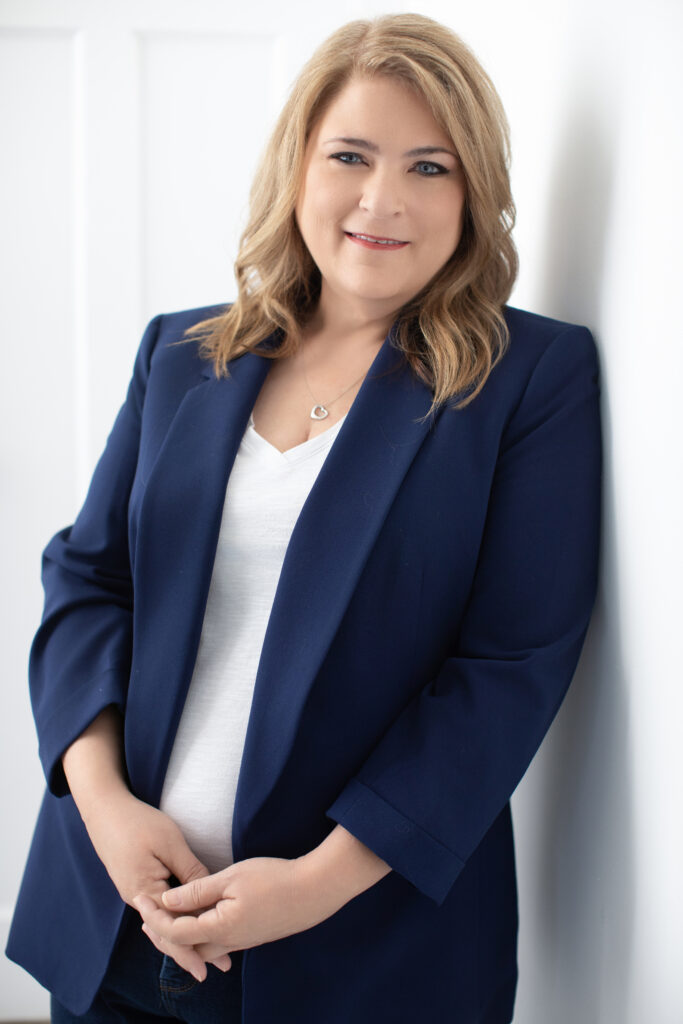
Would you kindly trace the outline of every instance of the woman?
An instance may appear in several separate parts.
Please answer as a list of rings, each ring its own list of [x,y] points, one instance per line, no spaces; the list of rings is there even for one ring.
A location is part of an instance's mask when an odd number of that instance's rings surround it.
[[[76,523],[53,538],[44,555],[45,614],[30,655],[32,696],[48,785],[10,937],[9,953],[52,991],[54,1021],[179,1020],[330,1024],[431,1021],[458,1024],[507,1024],[512,1018],[516,979],[517,906],[509,799],[552,721],[576,667],[594,602],[598,559],[601,458],[597,356],[589,331],[505,306],[516,272],[504,116],[493,87],[473,56],[450,30],[415,14],[350,23],[325,42],[302,71],[275,128],[252,190],[251,214],[237,261],[236,303],[154,317],[143,336],[128,393]]]

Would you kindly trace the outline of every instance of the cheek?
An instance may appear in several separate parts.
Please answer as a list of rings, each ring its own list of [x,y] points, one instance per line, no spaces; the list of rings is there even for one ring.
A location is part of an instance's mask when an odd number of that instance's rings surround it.
[[[332,221],[343,216],[352,200],[347,184],[346,188],[338,175],[328,175],[324,172],[311,175],[307,187],[308,204],[314,216],[321,221]]]
[[[434,235],[440,239],[442,249],[450,256],[457,246],[462,234],[464,219],[464,206],[461,202],[457,201],[449,204],[444,204],[434,210],[433,221]]]

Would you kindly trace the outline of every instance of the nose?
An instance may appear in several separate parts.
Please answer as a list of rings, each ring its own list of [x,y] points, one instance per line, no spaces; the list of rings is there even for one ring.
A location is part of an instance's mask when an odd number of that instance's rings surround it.
[[[377,166],[371,173],[364,177],[359,206],[371,216],[378,219],[392,216],[405,212],[405,201],[402,184],[397,173]]]

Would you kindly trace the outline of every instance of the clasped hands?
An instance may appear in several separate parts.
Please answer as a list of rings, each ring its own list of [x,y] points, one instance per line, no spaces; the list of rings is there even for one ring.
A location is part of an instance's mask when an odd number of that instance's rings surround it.
[[[392,870],[388,864],[338,823],[316,848],[296,858],[256,857],[239,861],[212,875],[194,854],[177,824],[162,811],[133,796],[117,773],[109,773],[107,784],[79,788],[77,805],[95,850],[123,901],[140,912],[147,936],[157,948],[202,982],[206,978],[208,962],[225,971],[231,969],[230,951],[246,949],[302,932],[324,921]],[[70,785],[88,774],[74,771],[74,757],[70,757]],[[69,750],[80,755],[84,745],[77,742]],[[171,890],[171,875],[182,884]]]
[[[391,871],[388,864],[339,824],[312,850],[297,858],[256,857],[240,861],[212,875],[194,854],[177,824],[161,810],[136,797],[128,787],[124,768],[122,720],[118,711],[109,704],[64,752],[62,760],[66,780],[94,849],[123,902],[136,908],[143,920],[143,928],[154,945],[201,981],[206,978],[208,961],[225,971],[231,968],[230,951],[250,948],[300,932],[319,924]],[[171,876],[181,883],[178,888],[170,889]]]
[[[136,908],[142,917],[144,930],[154,945],[200,981],[206,979],[208,961],[225,971],[231,968],[230,950],[246,949],[306,930],[328,918],[377,877],[375,857],[339,825],[322,845],[297,858],[256,857],[239,861],[212,875],[192,852],[179,828],[166,814],[134,797],[126,787],[117,783],[98,799],[81,803],[83,819],[95,849],[124,902]],[[345,838],[354,852],[365,851],[372,859],[372,875],[366,879],[367,870],[359,878]],[[183,884],[172,890],[168,882],[172,875]],[[334,855],[320,860],[323,847]],[[340,856],[350,872],[338,869]]]
[[[266,857],[257,857],[237,862],[217,873],[196,878],[187,884],[168,890],[154,897],[142,893],[131,901],[143,919],[143,930],[156,947],[200,981],[206,979],[206,963],[212,963],[224,972],[231,967],[230,951],[249,948],[303,931],[323,921],[339,908],[324,892],[315,892],[302,857],[294,860]]]

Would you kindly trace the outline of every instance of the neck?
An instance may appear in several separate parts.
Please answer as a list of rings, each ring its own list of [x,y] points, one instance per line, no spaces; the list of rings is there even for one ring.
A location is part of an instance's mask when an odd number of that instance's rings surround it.
[[[331,295],[324,287],[318,305],[306,324],[304,331],[304,341],[314,347],[317,340],[322,344],[334,343],[335,349],[341,347],[354,349],[375,348],[379,347],[386,337],[396,317],[396,310],[387,308],[387,304],[372,304],[341,301],[337,296]]]

